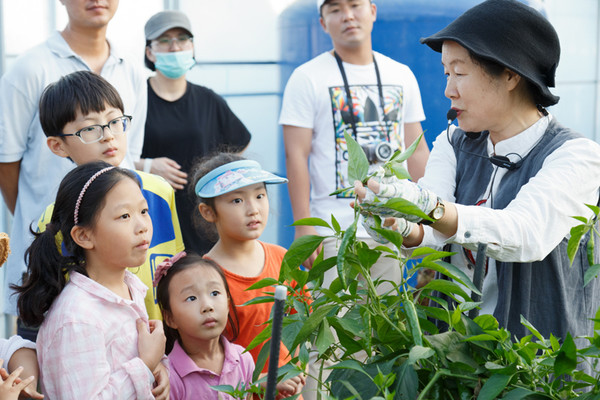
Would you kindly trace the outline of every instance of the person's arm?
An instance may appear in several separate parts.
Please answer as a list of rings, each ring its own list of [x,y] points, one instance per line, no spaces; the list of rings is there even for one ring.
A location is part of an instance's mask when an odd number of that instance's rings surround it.
[[[16,162],[6,163],[0,163],[0,189],[5,203],[12,215],[14,214],[18,192],[18,182],[21,160]]]
[[[20,376],[24,379],[28,377],[33,377],[32,382],[22,389],[23,394],[22,398],[42,399],[44,396],[36,391],[39,375],[39,370],[36,352],[34,349],[22,347],[14,352],[8,363],[8,372],[11,373],[15,372],[19,367],[23,367]]]
[[[424,176],[426,167],[430,152],[424,136],[422,137],[414,153],[407,161],[407,167],[413,181],[417,182],[420,178]],[[404,124],[405,144],[407,148],[423,133],[422,127],[420,122],[416,122],[412,123],[408,123]]]
[[[287,125],[283,126],[284,143],[289,194],[293,215],[295,221],[301,219],[310,217],[310,180],[308,162],[310,152],[313,133],[313,129]],[[316,229],[312,226],[295,226],[295,239],[305,235],[317,235]],[[305,263],[305,267],[311,267],[320,249],[311,255]]]

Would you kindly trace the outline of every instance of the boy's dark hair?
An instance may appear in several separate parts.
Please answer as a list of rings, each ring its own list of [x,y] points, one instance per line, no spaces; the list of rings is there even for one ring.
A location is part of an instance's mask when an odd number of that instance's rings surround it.
[[[61,134],[66,124],[75,120],[77,111],[84,115],[94,112],[103,112],[108,106],[116,108],[124,112],[123,102],[117,90],[107,81],[99,75],[89,71],[77,71],[62,77],[57,81],[47,86],[42,93],[39,104],[40,123],[44,132],[47,137]]]
[[[223,280],[229,304],[228,323],[224,334],[228,340],[232,341],[236,340],[239,333],[239,323],[235,305],[224,273],[218,264],[212,260],[203,258],[195,253],[189,253],[177,261],[170,267],[165,276],[161,278],[157,286],[156,293],[157,302],[163,314],[163,324],[165,335],[167,339],[166,346],[166,354],[170,353],[176,340],[182,345],[178,331],[168,326],[166,322],[165,313],[171,313],[169,290],[169,284],[173,277],[178,273],[189,268],[196,266],[201,266],[215,270]]]
[[[197,206],[202,202],[214,209],[214,198],[201,198],[196,195],[195,190],[196,183],[205,175],[216,168],[223,165],[236,161],[244,160],[245,158],[236,153],[228,152],[217,152],[201,158],[195,162],[191,170],[192,184],[188,186],[188,195],[194,197],[196,206],[192,217],[194,224],[209,240],[214,241],[218,240],[218,234],[214,225],[206,221],[200,214]]]
[[[11,289],[15,290],[19,295],[17,303],[19,316],[25,325],[35,327],[43,322],[45,314],[67,283],[66,274],[77,272],[86,276],[84,249],[77,245],[70,235],[74,224],[74,211],[81,189],[95,173],[112,165],[103,161],[81,164],[66,175],[59,186],[50,223],[47,224],[44,232],[38,233],[30,229],[35,238],[25,254],[25,260],[28,266],[27,273],[22,285],[11,285]],[[78,214],[79,226],[93,227],[97,220],[98,215],[104,206],[106,194],[121,180],[126,178],[133,179],[139,186],[139,182],[131,171],[117,167],[100,174],[88,187],[81,201]],[[62,233],[63,245],[67,255],[63,255],[57,247],[56,238],[57,233]]]

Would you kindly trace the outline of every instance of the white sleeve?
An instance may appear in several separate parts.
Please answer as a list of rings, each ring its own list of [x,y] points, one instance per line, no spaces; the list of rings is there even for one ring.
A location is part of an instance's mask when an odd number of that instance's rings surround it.
[[[139,68],[134,67],[136,72],[135,77],[134,93],[136,94],[136,100],[134,108],[132,112],[133,121],[130,133],[128,133],[128,153],[133,161],[136,161],[140,159],[142,151],[144,139],[145,125],[147,113],[147,85],[143,74]]]
[[[406,71],[407,77],[405,87],[405,98],[404,123],[411,123],[425,121],[425,116],[419,86],[416,78],[410,68],[406,67]]]
[[[540,171],[525,184],[506,208],[500,210],[474,206],[456,205],[458,214],[458,225],[457,234],[448,240],[474,250],[479,242],[488,244],[488,255],[496,260],[512,262],[529,262],[541,260],[549,254],[569,233],[571,228],[580,223],[572,216],[592,217],[592,212],[585,204],[597,205],[598,201],[600,182],[600,145],[588,139],[581,138],[567,141],[546,158]]]
[[[316,96],[313,85],[310,78],[303,72],[295,70],[290,77],[286,85],[283,96],[282,107],[279,122],[280,125],[288,125],[314,129],[316,112],[315,110],[316,100]]]
[[[9,71],[0,81],[0,162],[13,162],[21,160],[27,148],[28,138],[28,134],[31,124],[38,122],[33,120],[37,110],[37,104],[28,97],[25,92],[19,89],[20,83],[26,84],[22,82],[16,82],[11,78],[13,74]]]
[[[7,339],[0,339],[0,357],[3,361],[2,367],[8,370],[8,365],[9,361],[13,355],[16,351],[22,348],[36,349],[35,343],[28,340],[24,339],[17,335],[14,335]]]
[[[430,190],[446,201],[451,202],[455,202],[456,174],[456,168],[457,162],[454,150],[447,138],[446,129],[438,135],[435,141],[426,166],[426,170],[424,175],[418,182],[419,185]],[[422,242],[418,247],[425,246],[435,248],[442,248],[448,238],[428,226],[424,226],[424,236]],[[449,135],[452,136],[456,127],[452,124],[449,131]]]

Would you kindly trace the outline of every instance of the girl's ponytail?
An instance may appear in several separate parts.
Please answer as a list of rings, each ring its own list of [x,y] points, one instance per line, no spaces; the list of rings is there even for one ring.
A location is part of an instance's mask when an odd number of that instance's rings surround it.
[[[44,315],[66,284],[67,280],[65,272],[75,271],[85,274],[85,270],[81,263],[73,257],[64,257],[58,249],[57,235],[60,231],[59,226],[52,222],[46,225],[46,231],[39,233],[32,232],[36,237],[26,252],[25,259],[29,269],[23,280],[22,286],[13,285],[10,287],[19,293],[17,307],[20,319],[28,326],[39,326],[43,321]]]

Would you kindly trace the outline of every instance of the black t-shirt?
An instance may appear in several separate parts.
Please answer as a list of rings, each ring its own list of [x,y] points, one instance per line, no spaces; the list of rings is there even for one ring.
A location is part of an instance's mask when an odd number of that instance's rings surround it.
[[[250,140],[250,134],[244,125],[231,110],[223,98],[208,88],[188,83],[185,94],[179,99],[173,102],[162,99],[154,92],[148,80],[148,107],[142,158],[150,158],[167,157],[174,160],[182,166],[182,170],[189,174],[195,160],[216,151],[239,151],[246,147]],[[188,194],[188,187],[175,192],[177,210],[185,247],[202,255],[208,251],[214,243],[208,240],[198,232],[193,222],[193,214],[196,207],[196,200]]]

